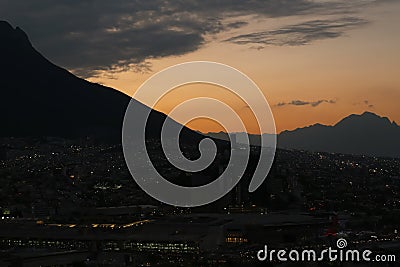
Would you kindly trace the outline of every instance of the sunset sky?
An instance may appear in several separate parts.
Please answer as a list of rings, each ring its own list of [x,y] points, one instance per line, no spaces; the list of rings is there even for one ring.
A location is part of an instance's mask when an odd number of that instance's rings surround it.
[[[116,1],[77,1],[71,4],[67,1],[30,1],[26,3],[0,0],[0,18],[22,28],[29,36],[34,46],[51,61],[73,72],[80,77],[112,87],[131,95],[147,78],[166,67],[179,63],[197,60],[207,60],[227,64],[245,73],[260,87],[272,108],[278,132],[317,123],[333,124],[349,114],[371,111],[400,123],[400,1],[393,0],[317,1],[296,0],[290,1],[227,1],[143,1],[120,0]],[[254,121],[245,104],[224,89],[209,85],[197,84],[179,88],[164,98],[155,108],[167,114],[174,106],[187,99],[202,96],[214,97],[230,105],[245,120],[248,132],[257,132]],[[188,126],[205,132],[221,130],[216,124],[202,120],[196,120]]]

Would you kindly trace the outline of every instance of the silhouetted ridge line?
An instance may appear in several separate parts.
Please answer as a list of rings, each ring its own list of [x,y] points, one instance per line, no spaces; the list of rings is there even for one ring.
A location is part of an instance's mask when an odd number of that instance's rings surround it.
[[[0,69],[1,76],[0,83],[0,89],[1,105],[0,110],[2,125],[0,136],[38,136],[83,137],[89,136],[105,140],[120,142],[122,123],[126,108],[131,98],[116,90],[78,78],[66,70],[53,64],[39,53],[32,45],[24,31],[19,28],[13,28],[8,22],[0,21],[0,54],[1,58]],[[165,114],[152,110],[146,129],[146,133],[149,138],[159,138],[161,128],[165,119],[170,119]],[[184,127],[181,134],[182,141],[200,140],[202,136]],[[142,109],[150,109],[146,106],[141,104]]]

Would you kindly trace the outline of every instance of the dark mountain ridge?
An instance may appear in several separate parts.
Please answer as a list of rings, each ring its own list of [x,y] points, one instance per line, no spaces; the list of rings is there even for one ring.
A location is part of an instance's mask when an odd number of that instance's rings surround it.
[[[283,149],[293,149],[324,152],[330,152],[371,156],[400,157],[400,126],[396,122],[392,122],[386,117],[382,117],[371,112],[365,112],[362,114],[353,114],[346,117],[341,120],[333,126],[324,125],[319,123],[290,131],[283,131],[277,136],[278,141],[277,146]],[[218,133],[209,133],[206,135],[223,140],[228,140],[228,135],[222,131]],[[260,136],[249,134],[249,140],[252,145],[260,145]]]
[[[301,149],[313,151],[318,151],[377,156],[400,157],[400,128],[395,122],[391,122],[388,118],[380,116],[370,112],[365,112],[359,115],[353,114],[343,119],[334,125],[330,126],[319,124],[297,129],[292,131],[285,131],[278,135],[278,144],[280,148]]]
[[[14,136],[18,137],[35,136],[82,137],[89,136],[105,140],[120,141],[121,135],[122,123],[127,106],[131,98],[123,93],[108,87],[86,81],[75,76],[66,70],[53,64],[39,53],[32,45],[27,35],[18,27],[14,29],[8,22],[0,21],[0,53],[1,57],[0,68],[0,110],[2,126],[0,136]],[[165,114],[152,110],[146,128],[146,136],[151,137],[159,137],[161,127],[166,119],[171,120]],[[181,135],[182,141],[198,140],[203,137],[184,126]],[[150,109],[141,103],[140,107],[144,109]]]

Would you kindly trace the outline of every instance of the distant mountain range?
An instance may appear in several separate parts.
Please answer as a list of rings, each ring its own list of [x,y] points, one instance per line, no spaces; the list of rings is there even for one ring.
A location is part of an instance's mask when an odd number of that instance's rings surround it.
[[[382,117],[370,112],[365,112],[359,115],[353,114],[343,119],[332,126],[317,124],[291,131],[283,131],[278,136],[278,147],[285,149],[293,149],[313,151],[341,153],[374,156],[400,157],[400,126],[395,123],[390,121],[387,117]],[[256,145],[260,145],[260,139],[258,135],[249,135],[250,144]],[[220,139],[227,140],[227,134],[223,133],[208,133],[207,135]]]
[[[315,151],[321,151],[364,155],[377,156],[400,157],[400,127],[395,122],[391,122],[387,117],[382,117],[370,112],[365,112],[360,115],[353,114],[343,119],[332,126],[317,124],[311,126],[290,131],[285,131],[278,135],[278,146],[281,148],[291,148]]]
[[[125,111],[131,98],[116,90],[78,78],[66,70],[55,65],[42,56],[32,45],[27,35],[18,27],[14,29],[8,22],[0,21],[0,107],[1,128],[0,137],[11,136],[22,137],[35,136],[82,137],[89,136],[106,140],[120,141],[122,125]],[[146,136],[151,137],[158,137],[163,123],[166,119],[171,120],[166,115],[152,110],[146,128]],[[182,140],[201,139],[201,135],[185,127],[181,133]],[[141,104],[142,109],[150,108]]]

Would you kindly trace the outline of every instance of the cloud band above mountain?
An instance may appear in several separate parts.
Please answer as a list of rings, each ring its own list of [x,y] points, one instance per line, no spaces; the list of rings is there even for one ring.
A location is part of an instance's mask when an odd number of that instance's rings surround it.
[[[307,106],[316,107],[323,103],[335,104],[336,102],[336,100],[332,100],[320,99],[321,100],[312,101],[294,100],[293,100],[289,102],[281,102],[275,105],[275,106],[279,107],[288,106],[286,105],[299,106]]]

